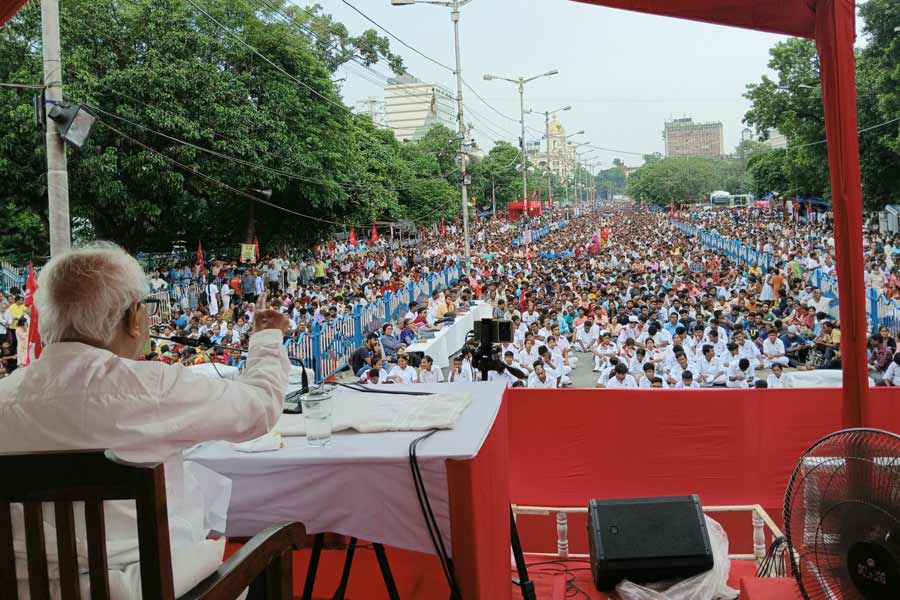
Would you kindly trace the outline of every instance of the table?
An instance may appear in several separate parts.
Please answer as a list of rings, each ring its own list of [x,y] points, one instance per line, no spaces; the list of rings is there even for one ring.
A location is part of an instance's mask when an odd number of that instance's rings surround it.
[[[462,348],[465,344],[467,335],[474,330],[474,321],[492,317],[492,309],[489,303],[479,301],[476,305],[464,314],[458,315],[455,321],[450,325],[435,333],[435,337],[417,342],[407,347],[407,354],[428,355],[434,359],[434,366],[438,368],[450,368],[450,356]]]
[[[227,442],[214,442],[194,448],[186,454],[186,460],[195,461],[231,479],[233,484],[226,536],[249,537],[274,524],[289,521],[303,522],[310,533],[333,532],[395,547],[435,554],[416,496],[408,460],[409,443],[423,432],[335,433],[330,448],[310,448],[303,437],[285,438],[285,448],[274,452],[253,454],[238,452]],[[460,390],[472,392],[473,401],[452,430],[440,431],[419,446],[419,463],[432,507],[448,550],[452,553],[465,598],[509,598],[509,548],[506,408],[503,383],[457,384]],[[409,388],[421,391],[450,384],[393,386],[394,391]]]
[[[795,371],[785,372],[783,376],[786,379],[785,384],[785,388],[811,388],[815,387],[822,388],[842,388],[842,369],[818,369],[807,371]],[[874,381],[870,376],[869,381],[870,388],[876,386]]]

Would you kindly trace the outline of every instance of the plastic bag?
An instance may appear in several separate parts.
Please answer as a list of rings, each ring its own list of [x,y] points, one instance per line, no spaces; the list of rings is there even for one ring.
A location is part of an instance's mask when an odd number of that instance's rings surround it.
[[[684,580],[653,583],[645,586],[624,580],[617,585],[616,591],[620,600],[735,600],[740,593],[727,585],[730,568],[730,561],[728,557],[728,538],[721,525],[709,517],[705,517],[709,534],[714,562],[713,569]]]

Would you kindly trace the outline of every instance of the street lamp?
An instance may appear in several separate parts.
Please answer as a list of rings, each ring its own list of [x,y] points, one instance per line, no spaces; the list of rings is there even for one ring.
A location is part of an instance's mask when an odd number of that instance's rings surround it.
[[[464,245],[464,253],[467,264],[471,262],[468,205],[468,200],[466,166],[466,141],[467,133],[464,118],[463,91],[459,34],[460,9],[473,0],[453,0],[447,1],[425,0],[391,0],[391,6],[409,6],[415,4],[430,4],[451,8],[451,19],[454,29],[454,35],[457,88],[457,115],[459,130],[459,138],[458,160],[460,171],[461,208],[463,217]]]
[[[524,85],[530,82],[543,77],[548,77],[559,73],[558,69],[553,69],[542,74],[527,78],[521,76],[515,79],[497,76],[489,74],[483,74],[483,80],[490,81],[496,79],[509,82],[517,85],[520,97],[521,151],[523,165],[527,164],[527,158],[525,136],[525,132]],[[525,214],[528,215],[527,178],[527,169],[522,168],[523,186],[523,199]]]

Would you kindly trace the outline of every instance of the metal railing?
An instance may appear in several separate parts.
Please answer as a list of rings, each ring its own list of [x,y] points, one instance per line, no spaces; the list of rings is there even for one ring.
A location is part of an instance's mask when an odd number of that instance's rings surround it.
[[[347,313],[330,323],[313,322],[311,331],[301,333],[297,338],[284,343],[291,361],[301,364],[314,372],[316,383],[320,383],[347,366],[350,357],[356,348],[361,346],[367,333],[380,329],[382,324],[399,320],[408,308],[410,302],[429,298],[434,290],[443,288],[458,282],[463,273],[462,267],[454,266],[435,274],[431,274],[417,281],[412,281],[396,292],[386,292],[382,298],[365,306],[356,305],[352,313]]]
[[[783,533],[774,521],[760,504],[751,505],[719,506],[703,506],[703,513],[742,512],[751,512],[751,522],[753,534],[753,554],[729,554],[729,558],[737,560],[752,560],[759,564],[765,559],[768,547],[768,542],[777,537],[783,537]],[[568,515],[573,514],[587,514],[588,509],[584,507],[567,507],[527,506],[512,504],[511,508],[515,518],[521,515],[544,516],[555,515],[557,534],[557,551],[553,553],[529,553],[530,555],[561,559],[572,558],[588,558],[588,554],[574,554],[569,552],[568,525]],[[779,558],[784,561],[784,555]]]

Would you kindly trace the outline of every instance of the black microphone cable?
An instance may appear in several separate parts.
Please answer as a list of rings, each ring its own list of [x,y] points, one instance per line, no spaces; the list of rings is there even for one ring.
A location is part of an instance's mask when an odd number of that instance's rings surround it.
[[[434,429],[412,441],[409,446],[409,460],[418,501],[424,517],[432,543],[439,558],[451,592],[451,600],[462,600],[462,598],[451,562],[448,554],[435,516],[432,509],[425,484],[418,463],[417,449],[419,444],[439,431],[438,429]]]

